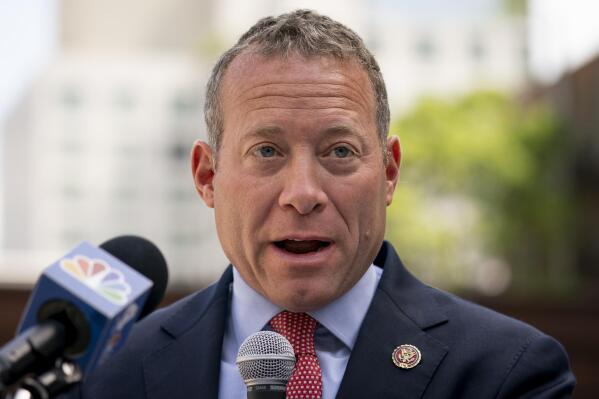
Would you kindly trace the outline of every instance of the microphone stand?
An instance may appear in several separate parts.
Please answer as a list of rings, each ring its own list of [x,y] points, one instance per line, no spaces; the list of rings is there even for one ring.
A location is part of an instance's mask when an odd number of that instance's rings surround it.
[[[78,366],[72,362],[62,359],[57,360],[54,368],[38,376],[29,376],[24,378],[16,389],[7,393],[6,397],[4,392],[0,391],[2,399],[50,399],[65,391],[81,381],[82,375]]]

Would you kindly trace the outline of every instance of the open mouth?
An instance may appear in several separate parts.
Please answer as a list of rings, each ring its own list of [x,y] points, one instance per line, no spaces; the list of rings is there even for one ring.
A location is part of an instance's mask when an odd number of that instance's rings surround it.
[[[321,250],[330,246],[331,242],[326,241],[314,240],[283,240],[274,242],[277,247],[288,252],[295,254],[305,254],[313,252],[317,252]]]

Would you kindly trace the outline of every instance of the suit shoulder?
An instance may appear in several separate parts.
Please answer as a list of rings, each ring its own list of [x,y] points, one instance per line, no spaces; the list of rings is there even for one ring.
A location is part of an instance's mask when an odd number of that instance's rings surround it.
[[[81,397],[86,398],[106,397],[117,398],[125,398],[138,397],[140,392],[144,391],[143,360],[150,354],[169,345],[174,340],[166,326],[193,325],[195,320],[199,320],[215,294],[216,284],[201,291],[189,295],[168,306],[155,311],[139,322],[135,324],[123,348],[95,370],[86,380],[81,389]],[[128,381],[124,385],[123,381]]]
[[[495,363],[503,364],[508,369],[513,362],[518,361],[525,352],[531,353],[530,349],[538,343],[542,343],[560,355],[564,363],[568,364],[568,358],[564,348],[558,341],[536,328],[522,321],[456,296],[436,289],[432,288],[434,298],[440,309],[447,317],[447,322],[438,328],[429,329],[428,333],[453,349],[454,353],[459,353],[463,361]],[[538,353],[538,359],[542,358],[542,353]]]
[[[216,283],[200,291],[188,295],[167,306],[154,311],[142,320],[135,324],[126,342],[123,352],[137,352],[141,351],[145,352],[147,349],[160,347],[163,341],[167,342],[170,338],[167,331],[164,327],[178,318],[190,320],[190,315],[196,315],[200,320],[202,311],[206,308],[213,296],[216,289]]]
[[[431,288],[434,298],[441,309],[447,316],[450,321],[449,323],[453,328],[462,330],[466,333],[470,332],[473,334],[487,334],[508,335],[513,338],[520,337],[531,337],[545,335],[536,328],[520,320],[506,315],[481,305],[437,289]]]
[[[493,389],[497,398],[528,397],[569,397],[575,384],[575,379],[570,369],[569,360],[565,350],[558,341],[529,324],[448,293],[431,288],[436,301],[441,310],[447,315],[447,321],[444,325],[428,330],[429,334],[445,344],[450,350],[441,368],[442,372],[461,370],[465,377],[463,381],[487,381],[489,389]],[[464,382],[460,388],[462,393],[471,388],[474,393],[481,388]]]

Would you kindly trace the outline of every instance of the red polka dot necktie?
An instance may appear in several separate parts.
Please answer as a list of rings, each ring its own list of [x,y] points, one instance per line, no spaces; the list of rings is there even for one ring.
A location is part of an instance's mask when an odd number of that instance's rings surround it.
[[[286,391],[287,399],[320,399],[322,396],[322,375],[320,365],[315,351],[314,338],[317,322],[312,317],[305,313],[295,313],[287,311],[283,311],[271,319],[270,323],[274,331],[279,333],[288,339],[292,345],[295,352],[296,360],[296,364],[292,375],[287,385]]]

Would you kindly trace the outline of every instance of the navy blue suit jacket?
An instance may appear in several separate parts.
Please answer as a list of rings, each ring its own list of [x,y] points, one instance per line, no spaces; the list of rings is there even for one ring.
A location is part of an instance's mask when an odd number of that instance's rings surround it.
[[[575,381],[565,352],[557,341],[530,326],[423,284],[407,271],[390,244],[384,243],[375,261],[383,270],[381,280],[362,326],[338,392],[338,398],[559,398],[570,397]],[[217,398],[218,394],[221,350],[229,303],[232,274],[230,266],[217,283],[170,306],[152,314],[136,325],[124,349],[89,378],[83,386],[71,393],[70,397],[120,399],[164,399]],[[422,360],[416,367],[407,370],[396,367],[390,358],[395,347],[409,343],[420,349]]]

